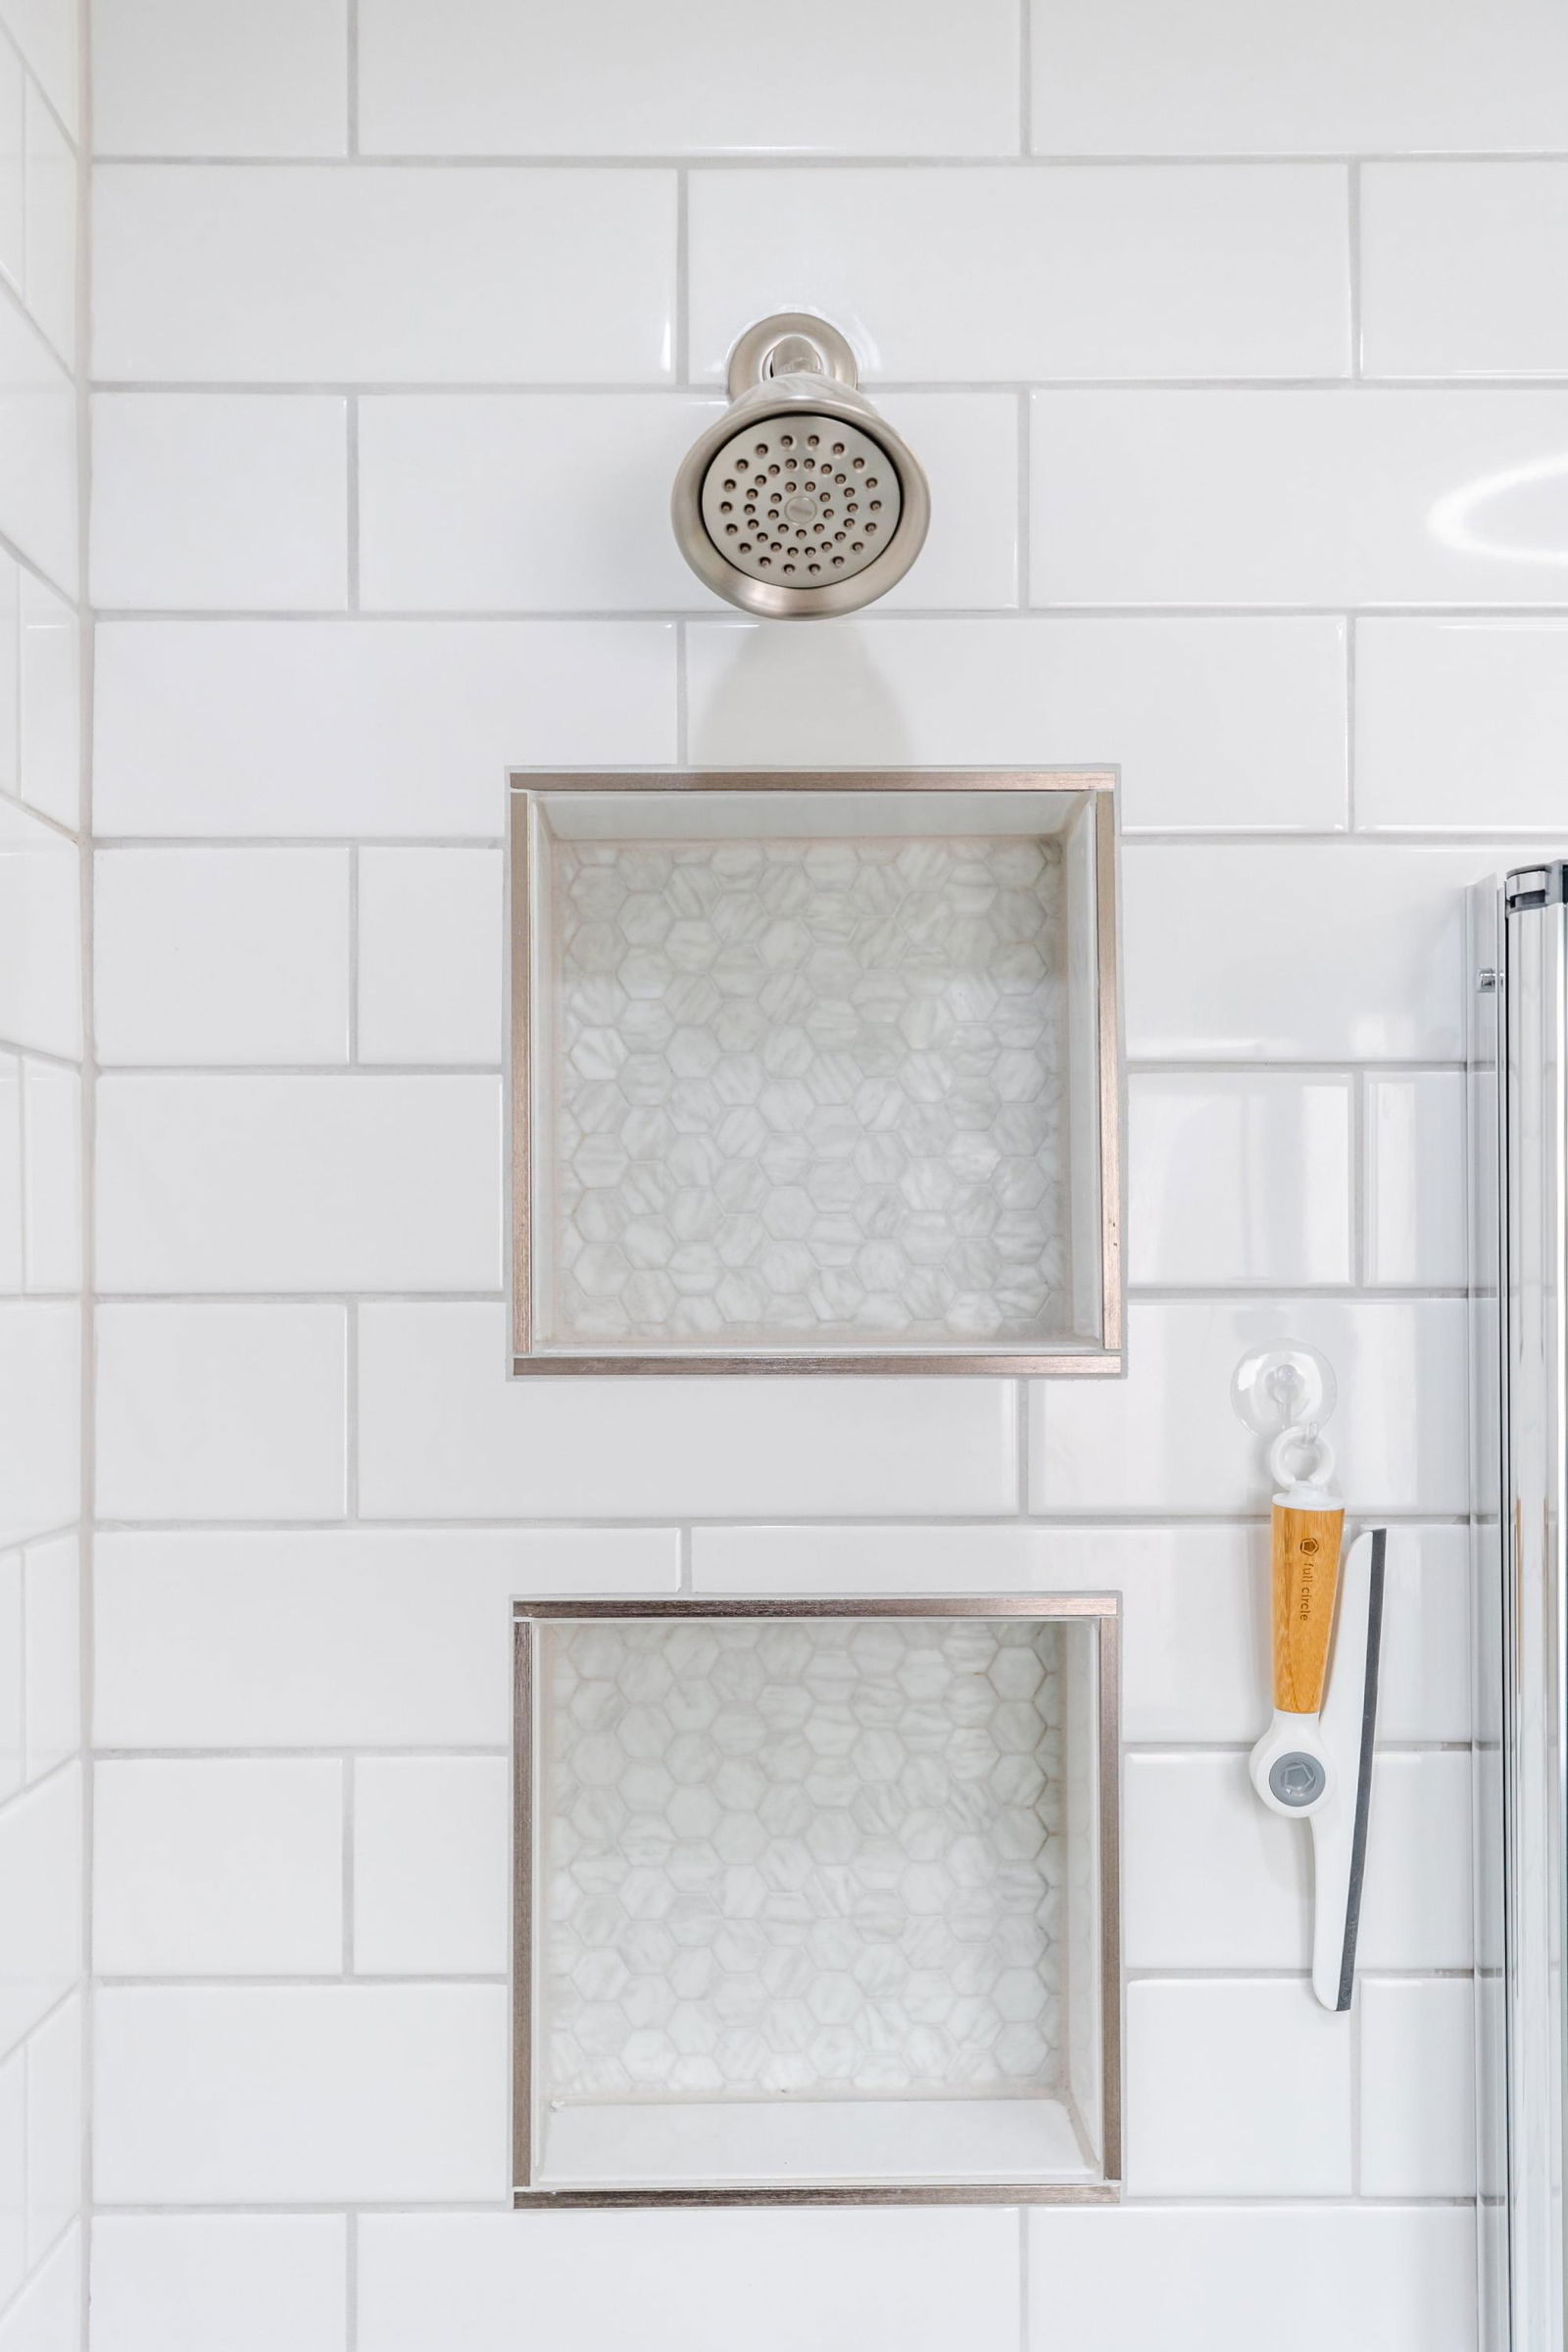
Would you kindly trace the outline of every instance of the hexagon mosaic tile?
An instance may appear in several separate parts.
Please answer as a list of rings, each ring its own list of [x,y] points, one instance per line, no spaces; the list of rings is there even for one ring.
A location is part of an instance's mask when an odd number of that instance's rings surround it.
[[[558,1338],[664,1346],[1030,1340],[1065,1330],[1066,1251],[1062,1127],[1065,994],[1059,851],[1032,837],[556,845],[560,1014],[555,1185]]]
[[[552,2099],[1036,2093],[1056,2083],[1059,2068],[1063,1876],[1059,1630],[1012,1620],[694,1620],[562,1627],[552,1632],[545,1672],[546,2083]]]

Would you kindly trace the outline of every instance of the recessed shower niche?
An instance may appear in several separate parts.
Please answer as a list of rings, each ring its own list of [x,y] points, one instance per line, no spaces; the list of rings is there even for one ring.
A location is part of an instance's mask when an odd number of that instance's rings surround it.
[[[1114,789],[1109,772],[1004,771],[514,775],[511,877],[514,1369],[519,1372],[757,1371],[1116,1372],[1122,1368]]]
[[[1115,2195],[1119,2169],[1119,1963],[1117,1918],[1117,1602],[1110,1596],[1012,1596],[991,1598],[518,1603],[515,1610],[514,2201],[519,2205],[760,2199],[1098,2200]]]

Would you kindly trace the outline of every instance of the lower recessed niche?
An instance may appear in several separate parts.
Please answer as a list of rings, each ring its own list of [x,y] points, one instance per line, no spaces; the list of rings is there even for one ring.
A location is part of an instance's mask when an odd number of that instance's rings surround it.
[[[1115,1602],[1096,1597],[990,1600],[518,1604],[514,2186],[519,2204],[737,2195],[1104,2196],[1118,2163],[1118,1972],[1115,1927]]]

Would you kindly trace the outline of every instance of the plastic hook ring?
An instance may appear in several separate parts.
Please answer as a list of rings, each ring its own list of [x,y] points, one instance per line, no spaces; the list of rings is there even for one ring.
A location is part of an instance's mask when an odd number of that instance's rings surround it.
[[[1271,1476],[1280,1487],[1304,1486],[1326,1487],[1332,1482],[1336,1458],[1332,1445],[1310,1424],[1292,1426],[1281,1432],[1269,1449],[1268,1459]],[[1304,1467],[1292,1467],[1292,1456],[1307,1456]]]

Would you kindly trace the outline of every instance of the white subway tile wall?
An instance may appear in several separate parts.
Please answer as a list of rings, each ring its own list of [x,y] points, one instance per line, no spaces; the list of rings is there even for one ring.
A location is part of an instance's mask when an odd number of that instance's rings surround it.
[[[517,2342],[954,2351],[1244,2352],[1265,2306],[1281,2351],[1471,2352],[1469,1678],[1459,1111],[1465,885],[1553,843],[1568,695],[1561,110],[1568,33],[1549,0],[905,0],[538,10],[491,0],[95,0],[95,691],[98,1500],[93,1655],[99,1900],[94,2352],[511,2352]],[[1119,1383],[506,1382],[500,1102],[506,767],[1062,764],[1121,764],[1130,1145],[1131,1373]],[[1128,2200],[1117,2212],[505,2215],[508,1610],[515,1594],[711,1592],[1117,1591],[1125,1624]],[[1326,1348],[1341,1373],[1341,1462],[1352,1509],[1392,1522],[1383,1725],[1357,2017],[1324,2018],[1305,1986],[1309,1867],[1300,1836],[1256,1807],[1243,1759],[1267,1708],[1266,1479],[1227,1402],[1242,1348],[1292,1331]],[[934,483],[928,550],[885,605],[815,630],[745,623],[699,589],[669,537],[667,486],[751,318],[789,306],[837,318]],[[0,374],[31,436],[1,462],[0,706],[0,889],[46,895],[75,802],[69,337],[47,298],[26,318],[0,284]],[[63,881],[24,974],[0,941],[0,1267],[22,1267],[4,1315],[71,1312],[70,1219],[48,1206],[76,1132],[58,1085],[79,1038]],[[3,1837],[73,1772],[63,1521],[25,1517],[0,1585],[0,1873],[47,1866]],[[0,0],[0,19],[64,134],[74,35],[65,0]],[[0,139],[0,273],[61,245],[59,205],[28,221]],[[12,1391],[36,1413],[43,1323],[16,1332]],[[72,1964],[48,1939],[18,1973],[65,2002]],[[40,1430],[35,1449],[56,1509],[75,1462]],[[29,2291],[46,2316],[71,2304],[49,2264]]]
[[[79,30],[74,0],[7,0],[0,8],[0,2347],[5,2352],[78,2352],[82,2337],[85,1983],[82,1574],[84,1369],[90,1360],[83,1304],[84,866],[78,523],[82,473],[78,412],[79,209],[84,165],[77,146]]]

